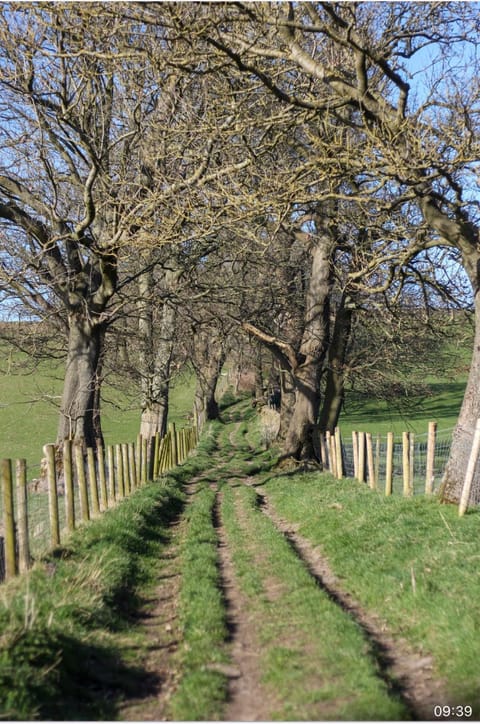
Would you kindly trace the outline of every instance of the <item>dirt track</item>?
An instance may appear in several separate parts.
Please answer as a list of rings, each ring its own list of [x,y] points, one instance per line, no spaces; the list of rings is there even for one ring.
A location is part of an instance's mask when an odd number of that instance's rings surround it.
[[[256,479],[229,468],[229,458],[233,450],[222,449],[216,454],[206,475],[209,485],[216,490],[216,502],[213,513],[214,524],[218,539],[218,564],[220,585],[223,593],[229,635],[225,645],[229,653],[230,664],[218,667],[228,680],[227,705],[218,717],[227,721],[269,721],[279,711],[280,703],[273,689],[265,686],[262,676],[262,645],[257,622],[242,588],[232,557],[232,550],[222,516],[223,484],[237,489],[241,486],[255,487]],[[432,705],[442,703],[441,684],[433,680],[430,657],[420,657],[408,649],[406,642],[393,639],[379,618],[366,612],[339,584],[327,561],[286,521],[279,518],[265,494],[258,488],[257,499],[259,508],[294,550],[299,565],[305,568],[331,601],[361,628],[369,654],[391,694],[403,702],[407,719],[431,719]],[[148,672],[145,688],[136,699],[125,704],[119,718],[123,720],[165,720],[168,701],[177,684],[179,674],[175,669],[175,654],[180,634],[176,622],[176,607],[180,582],[175,562],[177,542],[182,533],[183,517],[172,528],[171,544],[166,557],[155,599],[140,622],[149,632],[150,644],[145,668]],[[231,423],[223,439],[237,452],[241,448],[247,460],[252,455],[244,440],[238,441],[239,424]],[[265,597],[272,602],[276,600],[280,584],[273,576],[265,579]],[[247,527],[237,494],[234,489],[235,510],[239,527]],[[195,495],[196,486],[203,480],[200,475],[190,486],[190,497]],[[221,485],[212,482],[212,472],[216,474]],[[279,617],[285,614],[281,608],[273,609]],[[326,706],[326,718],[332,718]],[[319,709],[319,720],[324,719]]]

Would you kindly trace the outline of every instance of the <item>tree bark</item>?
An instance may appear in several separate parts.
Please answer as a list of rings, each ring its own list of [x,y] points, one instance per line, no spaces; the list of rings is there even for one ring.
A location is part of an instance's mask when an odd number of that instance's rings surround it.
[[[440,490],[440,497],[443,502],[459,503],[471,449],[476,422],[480,415],[480,295],[478,290],[475,295],[475,333],[472,358],[466,387],[461,408],[455,429],[452,436],[451,448]],[[480,503],[480,476],[477,472],[473,482],[470,495],[470,502],[476,504]],[[478,261],[480,264],[480,254]]]
[[[347,349],[351,331],[353,307],[349,305],[349,297],[344,294],[336,314],[334,327],[328,353],[328,361],[326,375],[326,383],[323,402],[319,422],[319,427],[322,432],[334,432],[338,422],[345,395],[345,362]]]
[[[65,376],[57,438],[57,444],[60,445],[64,439],[71,439],[88,447],[94,447],[98,443],[103,443],[103,437],[101,432],[99,410],[100,367],[106,327],[100,323],[94,324],[79,312],[70,314],[68,320],[69,324],[68,347]]]
[[[215,397],[216,389],[221,370],[225,361],[225,354],[223,346],[218,340],[210,336],[207,331],[202,331],[195,336],[193,361],[197,380],[194,401],[194,409],[196,424],[199,430],[206,421],[219,419],[221,414]]]
[[[319,229],[319,237],[311,250],[312,256],[311,273],[306,292],[306,298],[304,330],[297,359],[299,363],[291,372],[295,388],[295,402],[283,449],[283,456],[298,459],[313,459],[317,458],[314,435],[318,417],[320,401],[319,381],[328,346],[329,312],[329,298],[331,287],[331,262],[332,240],[329,234]]]

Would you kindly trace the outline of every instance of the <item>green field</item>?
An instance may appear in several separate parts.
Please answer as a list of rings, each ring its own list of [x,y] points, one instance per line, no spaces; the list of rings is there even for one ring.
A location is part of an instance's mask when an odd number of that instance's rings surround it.
[[[23,367],[20,353],[16,353],[8,364],[8,350],[2,345],[0,351],[2,358],[0,366],[0,458],[25,458],[33,477],[43,456],[42,446],[55,441],[58,421],[58,412],[61,396],[63,367],[56,363],[41,362],[32,372],[28,363]],[[102,391],[102,423],[106,444],[129,442],[135,440],[139,430],[140,420],[139,394],[133,385],[124,391],[107,380]],[[186,417],[193,407],[193,387],[191,374],[188,370],[179,374],[171,386],[170,419],[181,427],[186,426]]]

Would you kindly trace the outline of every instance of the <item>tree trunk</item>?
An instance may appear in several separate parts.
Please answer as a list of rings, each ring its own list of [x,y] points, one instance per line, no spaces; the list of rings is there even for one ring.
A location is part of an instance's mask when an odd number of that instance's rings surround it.
[[[331,286],[331,254],[333,246],[330,234],[319,228],[317,240],[312,250],[311,272],[306,293],[306,299],[303,336],[297,358],[300,363],[291,372],[295,387],[295,404],[286,437],[282,456],[298,459],[314,459],[318,457],[316,453],[317,448],[314,438],[320,403],[319,385],[321,372],[328,347],[329,307],[329,298]]]
[[[322,408],[319,421],[319,427],[322,432],[328,431],[333,433],[337,425],[344,399],[345,392],[344,388],[345,380],[345,373],[344,368],[347,348],[350,337],[352,322],[353,308],[349,303],[349,298],[343,295],[341,302],[336,314],[334,328],[329,348],[325,390]]]
[[[103,443],[98,406],[99,405],[100,365],[106,328],[100,324],[93,324],[84,316],[76,313],[69,315],[68,349],[60,418],[57,436],[57,444],[61,444],[64,439],[72,439],[89,447],[95,447],[98,441]]]
[[[225,360],[225,355],[222,344],[217,341],[214,337],[210,337],[207,332],[203,331],[196,336],[194,343],[194,365],[197,381],[194,402],[194,412],[197,426],[200,430],[205,421],[219,419],[220,415],[218,404],[215,398],[216,389],[221,370]]]
[[[286,440],[286,436],[290,425],[295,405],[295,383],[289,370],[281,370],[281,395],[280,418],[280,425],[278,435],[278,439],[283,442]]]
[[[314,434],[318,416],[320,401],[319,386],[320,374],[323,360],[315,359],[310,363],[302,366],[293,377],[295,388],[295,403],[285,441],[283,453],[285,457],[292,457],[298,460],[313,459],[317,458]]]
[[[169,408],[169,390],[171,366],[174,344],[176,316],[176,307],[165,300],[162,305],[159,329],[155,329],[153,314],[155,302],[153,273],[150,269],[139,277],[139,298],[138,302],[139,318],[141,378],[141,387],[142,388],[140,434],[148,440],[158,432],[162,437],[166,434]],[[171,291],[175,286],[180,275],[179,271],[166,271],[164,281],[166,290]]]
[[[472,359],[467,383],[462,405],[452,439],[452,444],[441,487],[440,496],[444,502],[458,503],[460,498],[473,439],[476,422],[480,415],[480,294],[477,290],[475,297],[475,333]],[[470,502],[474,504],[480,503],[480,475],[477,471],[473,481],[470,497]]]

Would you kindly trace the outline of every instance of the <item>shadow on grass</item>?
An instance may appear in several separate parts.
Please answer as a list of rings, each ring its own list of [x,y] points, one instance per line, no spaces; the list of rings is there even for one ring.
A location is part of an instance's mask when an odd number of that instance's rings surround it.
[[[130,662],[126,647],[113,636],[117,632],[134,632],[146,603],[145,588],[158,580],[160,560],[171,538],[171,528],[181,515],[186,500],[178,484],[168,489],[140,491],[137,500],[132,497],[99,519],[77,531],[66,548],[59,548],[44,561],[45,565],[32,572],[29,585],[37,601],[36,619],[28,629],[10,636],[10,645],[0,652],[0,720],[115,720],[122,700],[150,695],[161,688],[162,682],[139,664]],[[17,617],[21,618],[23,610],[19,607]]]

